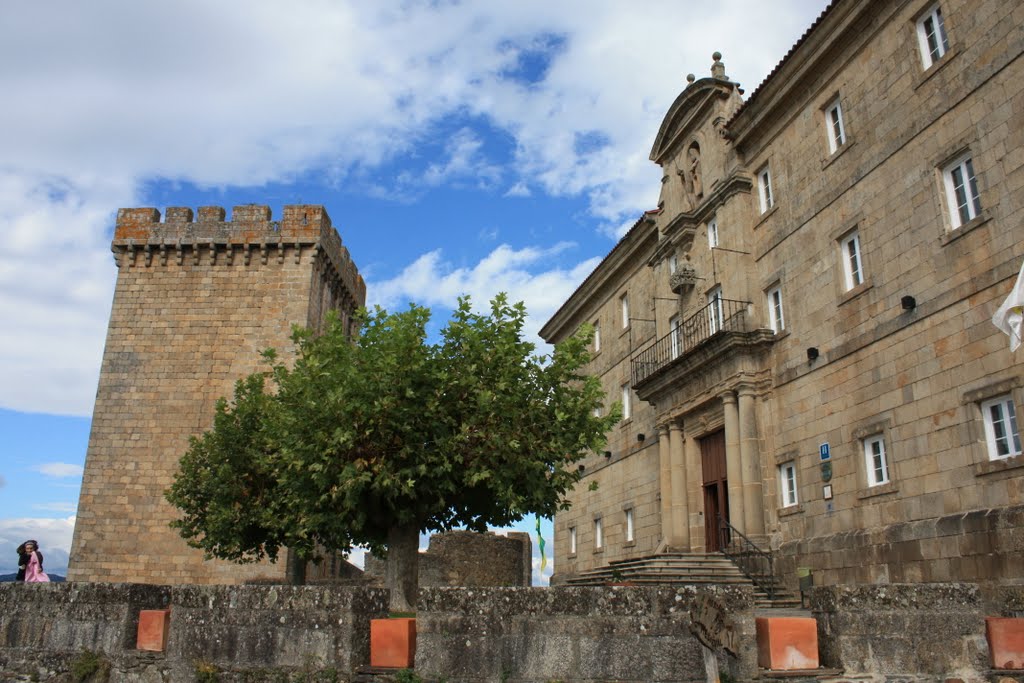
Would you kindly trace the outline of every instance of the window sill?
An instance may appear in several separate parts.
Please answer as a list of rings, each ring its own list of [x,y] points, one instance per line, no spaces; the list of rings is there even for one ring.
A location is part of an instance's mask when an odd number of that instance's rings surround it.
[[[824,170],[834,163],[838,159],[842,156],[852,147],[853,147],[856,141],[848,136],[846,142],[834,152],[830,153],[828,157],[823,160],[822,165],[822,170]]]
[[[912,87],[915,91],[929,80],[955,58],[959,53],[959,48],[953,45],[938,61],[934,62],[918,76]]]
[[[861,501],[875,497],[897,493],[899,489],[896,483],[892,481],[882,484],[869,487],[857,495],[857,499]]]
[[[634,540],[632,541],[628,541],[624,543],[623,542],[623,547],[626,548],[631,548],[636,546],[636,541]]]
[[[758,218],[753,227],[755,230],[759,227],[771,217],[775,213],[777,212],[779,206],[776,202],[772,207],[765,211],[760,214]]]
[[[798,503],[793,505],[779,508],[777,510],[777,515],[779,519],[805,513],[804,507],[803,503]]]
[[[941,245],[945,246],[988,222],[992,218],[987,210],[983,210],[980,214],[970,221],[961,225],[957,228],[944,230],[941,240]]]
[[[975,471],[975,476],[982,476],[1019,468],[1024,467],[1024,455],[1013,456],[976,463],[974,467]]]
[[[602,547],[600,548],[596,548],[593,550],[593,554],[596,555],[603,554],[604,552],[604,548]]]
[[[619,336],[620,338],[624,335],[628,334],[631,330],[631,325],[627,325],[627,326],[620,328]]]
[[[774,337],[775,341],[780,341],[783,339],[787,338],[790,334],[789,330],[784,328],[784,329],[778,331],[774,331]]]
[[[571,553],[566,556],[566,559],[571,560],[577,559],[577,553]]]
[[[873,287],[872,279],[868,278],[856,286],[851,289],[847,290],[841,294],[837,306],[841,306],[858,297]]]
[[[625,428],[631,425],[633,421],[633,417],[627,417],[629,418],[624,418],[620,421],[619,426],[621,428]]]

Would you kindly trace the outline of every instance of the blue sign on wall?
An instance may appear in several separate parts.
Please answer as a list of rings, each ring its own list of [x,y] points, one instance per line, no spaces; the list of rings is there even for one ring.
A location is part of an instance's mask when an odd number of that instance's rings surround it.
[[[820,460],[823,461],[830,460],[830,450],[829,443],[825,442],[819,446]]]

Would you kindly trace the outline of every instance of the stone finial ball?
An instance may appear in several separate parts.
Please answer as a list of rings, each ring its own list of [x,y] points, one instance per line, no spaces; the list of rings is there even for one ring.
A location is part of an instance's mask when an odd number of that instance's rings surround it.
[[[691,73],[688,73],[686,77],[686,81],[689,83],[693,83],[695,80],[695,75]]]
[[[717,61],[721,60],[722,56],[721,52],[715,51],[712,56],[713,60]]]

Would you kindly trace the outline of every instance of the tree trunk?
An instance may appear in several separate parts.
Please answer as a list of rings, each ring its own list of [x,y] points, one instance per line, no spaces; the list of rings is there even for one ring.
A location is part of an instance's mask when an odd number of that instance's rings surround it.
[[[390,591],[390,603],[389,608],[391,612],[411,612],[415,610],[418,594],[419,526],[393,527],[389,530],[385,580],[386,586]]]

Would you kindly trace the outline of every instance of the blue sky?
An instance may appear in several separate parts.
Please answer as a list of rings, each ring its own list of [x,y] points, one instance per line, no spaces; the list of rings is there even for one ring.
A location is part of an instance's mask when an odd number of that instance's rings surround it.
[[[526,303],[535,333],[644,210],[656,204],[661,172],[647,157],[662,117],[685,84],[685,74],[708,75],[712,51],[722,51],[728,75],[752,91],[824,8],[825,0],[646,1],[487,2],[298,0],[290,3],[185,0],[174,3],[57,0],[13,5],[0,23],[0,220],[6,232],[0,248],[0,351],[5,361],[0,404],[0,574],[15,566],[13,548],[28,536],[39,538],[50,571],[63,572],[72,532],[95,390],[116,272],[108,247],[118,207],[268,204],[277,218],[286,203],[324,204],[367,282],[369,300],[393,309],[415,301],[432,307],[442,321],[460,294],[470,294],[479,305],[501,290]]]

